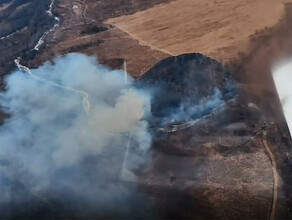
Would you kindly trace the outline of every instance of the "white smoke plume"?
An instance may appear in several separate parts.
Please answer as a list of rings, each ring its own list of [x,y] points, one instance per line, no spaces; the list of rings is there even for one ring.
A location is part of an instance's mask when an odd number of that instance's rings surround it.
[[[195,105],[190,102],[191,103],[182,103],[177,111],[171,113],[169,117],[168,115],[168,120],[164,120],[173,123],[177,122],[184,121],[190,121],[194,119],[202,118],[204,116],[208,115],[213,112],[211,111],[217,110],[221,107],[223,107],[225,103],[221,91],[217,88],[215,88],[214,91],[213,95],[206,97],[202,98],[199,103]]]
[[[274,80],[282,106],[284,113],[290,132],[291,134],[292,130],[292,79],[292,60],[284,62],[283,62],[277,65],[273,68],[273,76]]]
[[[97,182],[110,175],[106,172],[119,172],[124,160],[124,152],[130,138],[140,157],[146,153],[151,144],[151,136],[148,131],[148,125],[145,119],[150,113],[150,97],[145,93],[134,88],[131,84],[133,80],[128,76],[129,83],[125,86],[124,79],[124,70],[111,70],[97,63],[96,58],[78,54],[69,54],[54,60],[53,64],[48,62],[37,69],[30,70],[38,79],[24,72],[18,71],[11,74],[6,80],[6,91],[0,94],[0,104],[9,117],[0,128],[0,172],[34,190],[45,189],[53,182],[57,185],[57,177],[62,170],[69,169],[71,173],[79,173],[81,165],[90,157],[98,157],[105,162],[99,162],[97,174]],[[79,91],[84,91],[89,95],[90,109],[89,116],[82,106],[82,95],[62,88],[73,88]],[[86,185],[81,180],[71,185],[81,195]],[[140,166],[136,159],[137,164],[129,164],[134,169]],[[84,173],[79,175],[84,177]],[[120,158],[115,160],[113,157]],[[53,86],[57,84],[62,86]]]

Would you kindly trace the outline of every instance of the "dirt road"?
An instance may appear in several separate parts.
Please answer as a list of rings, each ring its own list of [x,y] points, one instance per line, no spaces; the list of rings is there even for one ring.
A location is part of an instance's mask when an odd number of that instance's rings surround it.
[[[274,180],[273,187],[273,198],[270,216],[270,218],[268,219],[272,220],[275,218],[275,214],[277,205],[278,197],[278,187],[279,179],[277,169],[276,161],[274,155],[271,150],[271,149],[266,140],[266,131],[263,131],[262,136],[262,141],[265,149],[268,154],[269,158],[271,162],[273,175],[273,182]]]

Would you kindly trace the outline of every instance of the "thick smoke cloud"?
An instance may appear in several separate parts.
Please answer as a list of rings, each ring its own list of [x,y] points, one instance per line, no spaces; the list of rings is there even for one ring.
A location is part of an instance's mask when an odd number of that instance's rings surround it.
[[[292,60],[281,63],[273,68],[273,75],[276,86],[280,99],[285,116],[290,132],[291,134],[292,130],[292,88],[291,84],[292,80]]]
[[[0,103],[4,111],[10,116],[0,128],[0,188],[4,187],[4,179],[12,179],[21,183],[32,192],[51,189],[58,190],[58,184],[64,184],[77,194],[87,193],[89,196],[95,187],[98,192],[92,197],[102,197],[100,204],[107,204],[113,194],[118,195],[117,185],[112,181],[108,183],[105,179],[118,176],[125,161],[124,153],[128,145],[135,149],[134,160],[129,160],[127,166],[133,169],[137,169],[151,144],[151,136],[148,132],[148,125],[145,119],[150,113],[150,97],[145,93],[134,88],[131,84],[132,79],[128,76],[129,84],[125,85],[123,71],[110,70],[96,62],[96,57],[89,57],[79,54],[70,54],[54,60],[54,64],[48,62],[37,69],[31,70],[32,76],[25,72],[17,71],[12,74],[6,79],[7,87],[0,97]],[[98,158],[98,162],[92,162],[88,164],[94,164],[92,173],[96,176],[94,181],[88,177],[92,174],[84,174],[84,167],[90,160],[94,161]],[[90,109],[86,110],[86,102],[90,103]],[[107,187],[98,186],[102,183],[107,182]]]
[[[48,209],[62,213],[68,212],[71,217],[87,219],[95,217],[99,219],[129,217],[133,219],[141,217],[151,219],[147,207],[151,206],[151,202],[141,190],[137,190],[137,182],[143,183],[143,172],[151,167],[150,152],[152,137],[149,132],[148,123],[151,123],[152,134],[156,134],[154,128],[159,128],[159,131],[173,132],[194,124],[196,120],[209,114],[221,108],[231,98],[215,86],[207,96],[188,95],[183,96],[175,91],[164,90],[162,86],[135,83],[129,75],[125,84],[125,71],[111,70],[97,63],[96,57],[89,57],[79,54],[70,54],[46,63],[37,69],[31,70],[21,65],[18,59],[14,61],[22,71],[13,72],[6,80],[6,91],[0,94],[0,106],[10,116],[0,128],[0,217],[11,218],[21,210],[37,210],[42,213],[47,213]],[[36,216],[19,214],[16,218],[24,216],[28,219]],[[35,202],[47,208],[39,210]],[[6,210],[10,210],[12,214],[3,213]],[[53,215],[57,219],[64,215]],[[234,91],[231,86],[227,91]],[[29,207],[22,208],[27,203]],[[6,204],[9,208],[3,208]]]

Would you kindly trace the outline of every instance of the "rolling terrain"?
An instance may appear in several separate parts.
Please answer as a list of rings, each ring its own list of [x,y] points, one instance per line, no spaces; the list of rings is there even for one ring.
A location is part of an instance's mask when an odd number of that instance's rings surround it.
[[[21,64],[30,68],[36,68],[57,56],[69,53],[83,53],[89,55],[96,55],[100,63],[114,69],[124,69],[140,83],[148,89],[159,88],[152,101],[152,112],[153,116],[150,120],[150,128],[154,138],[151,149],[151,163],[133,173],[138,178],[134,181],[127,177],[121,178],[116,172],[117,163],[108,175],[108,179],[113,179],[127,188],[131,188],[133,184],[137,184],[139,189],[148,200],[138,208],[133,205],[129,210],[139,217],[146,217],[150,213],[158,218],[215,219],[292,219],[291,139],[271,74],[271,68],[275,62],[292,55],[292,5],[289,0],[233,0],[148,0],[114,0],[59,0],[53,1],[50,16],[50,1],[14,0],[5,0],[0,5],[0,63],[1,89],[5,87],[3,79],[17,67],[13,61],[19,57]],[[74,204],[74,196],[61,198],[47,195],[43,198],[25,191],[30,197],[22,210],[21,204],[13,203],[13,207],[21,211],[14,216],[36,217],[75,218],[93,217],[82,209],[82,202]],[[101,172],[95,165],[106,163],[105,159],[90,159],[86,163],[90,170]],[[119,217],[119,213],[94,213],[95,217]],[[121,155],[107,155],[106,151],[102,156],[110,161],[114,161]],[[194,112],[192,107],[197,107],[205,101],[208,108]],[[34,49],[40,39],[45,33],[45,38],[38,50]],[[54,16],[59,19],[58,26],[52,29],[56,23]],[[0,112],[1,121],[8,116]],[[182,110],[183,117],[174,118]],[[212,99],[220,97],[219,104]],[[190,117],[185,116],[191,111]]]

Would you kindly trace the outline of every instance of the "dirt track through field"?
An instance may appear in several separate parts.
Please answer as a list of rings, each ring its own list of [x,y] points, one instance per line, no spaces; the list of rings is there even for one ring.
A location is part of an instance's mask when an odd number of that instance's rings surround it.
[[[271,150],[271,149],[266,140],[266,132],[265,130],[262,134],[262,141],[265,149],[268,154],[269,158],[271,162],[273,175],[273,182],[274,180],[273,187],[273,192],[272,205],[270,215],[270,220],[274,220],[275,216],[276,209],[277,205],[278,197],[278,187],[279,179],[277,169],[276,161],[274,155]]]

